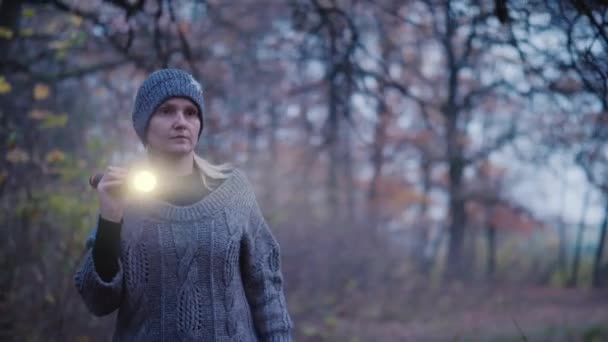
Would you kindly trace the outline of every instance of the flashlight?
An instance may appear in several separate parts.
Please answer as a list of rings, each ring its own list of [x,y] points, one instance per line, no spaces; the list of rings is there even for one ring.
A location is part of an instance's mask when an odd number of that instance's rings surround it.
[[[150,192],[156,188],[157,182],[155,175],[151,172],[146,170],[141,170],[133,173],[129,178],[130,183],[134,189],[140,192]],[[104,174],[102,173],[97,173],[90,176],[89,179],[89,183],[92,188],[96,189],[98,185]]]
[[[93,189],[97,189],[97,186],[99,183],[104,174],[102,173],[97,173],[95,174],[90,176],[89,179],[89,184]]]

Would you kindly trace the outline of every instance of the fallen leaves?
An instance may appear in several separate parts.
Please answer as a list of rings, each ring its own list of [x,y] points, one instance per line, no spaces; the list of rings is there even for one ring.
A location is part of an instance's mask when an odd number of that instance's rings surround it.
[[[68,118],[67,114],[48,114],[50,115],[46,116],[42,122],[41,127],[44,128],[50,128],[63,127],[67,124]]]
[[[41,121],[40,127],[44,129],[59,127],[63,127],[67,124],[68,120],[68,116],[64,113],[60,114],[54,114],[48,110],[38,109],[33,109],[28,113],[28,118],[39,121]]]
[[[6,157],[7,161],[8,161],[15,164],[20,163],[24,163],[29,161],[29,154],[24,150],[20,148],[17,147],[7,152]]]
[[[0,173],[0,185],[2,185],[8,178],[8,171],[6,170],[2,170]]]
[[[57,149],[53,149],[46,154],[45,159],[48,163],[53,163],[57,162],[64,161],[66,157],[64,152],[61,151]]]
[[[12,38],[14,34],[12,30],[6,27],[2,26],[0,26],[0,38],[9,39],[11,39]]]
[[[50,87],[45,84],[41,83],[37,83],[34,87],[33,92],[34,98],[37,100],[42,100],[48,98],[50,94]]]
[[[75,15],[71,15],[69,18],[70,23],[75,26],[77,26],[77,27],[81,25],[83,20],[81,16]]]
[[[36,12],[35,13],[35,9],[29,7],[22,9],[22,16],[26,18],[35,16]]]
[[[12,88],[10,82],[9,84],[4,76],[0,76],[0,94],[5,94],[10,92]]]
[[[28,117],[35,120],[41,120],[52,114],[48,111],[39,109],[34,109],[29,112]]]

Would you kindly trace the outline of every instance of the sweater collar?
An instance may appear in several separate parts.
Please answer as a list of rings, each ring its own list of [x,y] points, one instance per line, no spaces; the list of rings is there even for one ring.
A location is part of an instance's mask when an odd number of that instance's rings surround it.
[[[148,200],[151,218],[158,220],[179,221],[188,221],[195,220],[201,217],[213,215],[217,211],[241,198],[241,194],[248,188],[248,182],[245,175],[237,168],[233,168],[227,179],[216,188],[200,200],[190,205],[182,206],[177,206],[155,197]]]

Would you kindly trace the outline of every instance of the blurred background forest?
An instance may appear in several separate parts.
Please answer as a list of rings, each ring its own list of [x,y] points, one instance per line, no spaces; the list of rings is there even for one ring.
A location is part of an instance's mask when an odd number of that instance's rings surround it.
[[[608,254],[605,248],[608,213],[608,15],[607,1],[425,0],[74,0],[30,1],[0,0],[0,179],[1,217],[0,337],[2,341],[109,341],[114,317],[97,318],[87,312],[71,280],[96,214],[97,197],[86,181],[91,172],[127,163],[144,152],[132,128],[130,111],[136,89],[150,72],[166,66],[184,68],[204,83],[206,125],[198,153],[216,163],[229,162],[243,169],[253,182],[260,205],[281,246],[285,287],[297,341],[506,340],[608,340]]]

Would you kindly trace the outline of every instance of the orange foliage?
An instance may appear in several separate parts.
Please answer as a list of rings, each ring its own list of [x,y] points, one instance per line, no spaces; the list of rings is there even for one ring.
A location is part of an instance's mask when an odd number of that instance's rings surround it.
[[[527,212],[522,209],[502,204],[495,207],[489,219],[490,224],[499,229],[506,229],[526,232],[530,232],[537,228],[541,228],[542,223],[533,218],[530,213]]]
[[[543,229],[544,223],[536,218],[529,212],[516,204],[501,200],[498,204],[492,205],[485,204],[478,201],[469,201],[466,205],[466,210],[470,223],[478,228],[485,229],[489,227],[500,229],[527,233],[537,229]]]
[[[396,177],[384,176],[379,181],[377,185],[377,197],[374,204],[390,213],[399,213],[412,204],[419,204],[430,200],[423,194],[419,192],[415,187]]]
[[[487,160],[483,160],[485,161],[481,162],[478,168],[478,172],[480,177],[485,179],[494,180],[501,178],[505,172],[505,168],[492,163]]]

